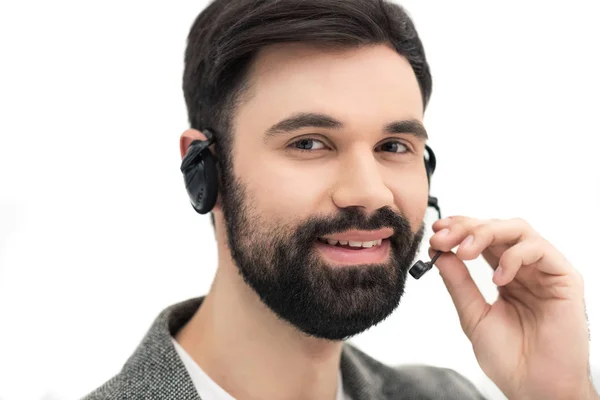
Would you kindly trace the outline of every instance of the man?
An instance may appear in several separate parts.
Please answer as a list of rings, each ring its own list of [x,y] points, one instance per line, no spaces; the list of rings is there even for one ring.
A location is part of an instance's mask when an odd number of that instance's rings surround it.
[[[218,186],[217,202],[198,212],[212,211],[219,253],[218,271],[208,295],[171,306],[162,312],[121,372],[86,398],[91,399],[455,399],[482,399],[472,384],[452,370],[425,366],[387,367],[343,341],[384,320],[399,305],[407,275],[423,237],[429,178],[423,163],[427,136],[422,117],[431,93],[431,77],[421,42],[410,19],[400,6],[376,0],[216,0],[203,11],[191,27],[185,59],[184,88],[191,128],[182,134],[180,144],[182,157],[202,141],[215,140],[210,150],[217,160],[218,183],[205,188],[204,202]],[[444,252],[436,262],[482,369],[510,399],[598,399],[589,378],[587,324],[584,307],[582,278],[564,257],[522,220],[481,220],[458,216],[435,222],[430,253]],[[499,299],[492,305],[486,303],[462,262],[481,256],[495,269],[494,281],[499,287]]]

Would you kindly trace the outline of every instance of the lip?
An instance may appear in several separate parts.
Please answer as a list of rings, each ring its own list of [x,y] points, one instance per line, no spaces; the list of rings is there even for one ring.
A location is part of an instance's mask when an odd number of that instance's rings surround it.
[[[385,263],[389,260],[390,246],[390,242],[388,239],[384,239],[381,245],[368,248],[363,248],[359,250],[353,250],[338,246],[333,246],[319,241],[315,241],[315,246],[321,255],[334,266],[360,265],[373,264],[380,264]]]
[[[354,241],[363,242],[387,239],[393,235],[393,229],[389,228],[382,228],[382,229],[370,231],[365,231],[353,230],[331,235],[323,236],[324,239],[330,239],[340,241]]]

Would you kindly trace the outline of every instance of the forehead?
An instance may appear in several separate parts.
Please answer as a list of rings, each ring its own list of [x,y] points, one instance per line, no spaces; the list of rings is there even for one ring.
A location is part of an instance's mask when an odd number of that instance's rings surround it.
[[[248,78],[251,94],[238,110],[237,123],[251,124],[256,129],[267,129],[269,125],[294,113],[305,112],[317,112],[329,114],[350,126],[372,128],[374,124],[383,126],[389,121],[401,119],[413,119],[422,120],[423,114],[422,98],[416,77],[408,61],[394,50],[386,45],[379,45],[331,50],[300,43],[284,43],[265,47],[257,54],[249,71]]]

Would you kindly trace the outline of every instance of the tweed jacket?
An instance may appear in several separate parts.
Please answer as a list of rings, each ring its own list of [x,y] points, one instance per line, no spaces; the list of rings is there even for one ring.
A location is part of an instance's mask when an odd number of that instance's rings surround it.
[[[171,340],[176,333],[192,316],[201,304],[203,298],[195,298],[168,307],[158,316],[137,348],[124,365],[120,372],[84,398],[84,400],[120,400],[129,399],[176,400],[202,400],[196,392],[194,385]],[[473,384],[451,369],[420,365],[410,365],[393,368],[380,363],[348,343],[344,343],[340,363],[345,393],[353,400],[429,399],[484,400]]]

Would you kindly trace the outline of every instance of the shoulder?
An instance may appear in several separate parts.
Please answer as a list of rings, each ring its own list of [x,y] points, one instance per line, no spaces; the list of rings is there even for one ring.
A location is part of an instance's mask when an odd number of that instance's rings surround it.
[[[374,359],[352,345],[345,344],[344,355],[347,375],[351,381],[358,380],[372,388],[369,392],[373,394],[377,393],[379,398],[388,399],[396,398],[400,395],[409,398],[429,399],[486,400],[472,383],[453,369],[418,364],[395,366],[388,366]],[[353,381],[347,383],[353,386]]]

